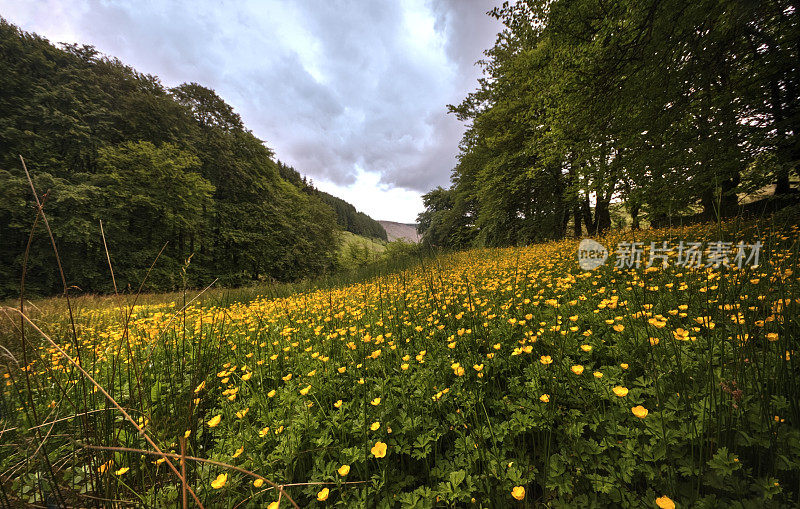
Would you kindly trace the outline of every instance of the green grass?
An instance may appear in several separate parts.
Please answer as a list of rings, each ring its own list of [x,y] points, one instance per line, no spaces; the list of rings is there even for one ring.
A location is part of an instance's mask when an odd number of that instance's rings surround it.
[[[77,307],[74,327],[56,310],[38,316],[43,331],[82,365],[163,451],[180,453],[180,440],[188,431],[187,454],[216,464],[187,459],[187,482],[206,507],[264,507],[280,498],[271,485],[253,486],[259,475],[285,488],[280,507],[289,507],[287,495],[303,507],[455,507],[574,506],[652,507],[665,496],[682,507],[795,507],[800,501],[800,371],[796,354],[800,311],[797,227],[722,224],[640,232],[615,232],[599,240],[608,247],[637,234],[637,240],[760,240],[765,243],[758,268],[619,270],[608,264],[592,272],[579,271],[574,239],[522,248],[475,250],[420,259],[413,265],[386,266],[361,278],[266,298],[247,296],[182,308],[182,294],[146,297],[138,308],[117,309],[111,299]],[[42,505],[49,499],[85,506],[97,498],[150,507],[181,505],[182,485],[137,431],[63,356],[28,327],[30,368],[18,357],[5,359],[0,469],[2,497],[10,502]]]

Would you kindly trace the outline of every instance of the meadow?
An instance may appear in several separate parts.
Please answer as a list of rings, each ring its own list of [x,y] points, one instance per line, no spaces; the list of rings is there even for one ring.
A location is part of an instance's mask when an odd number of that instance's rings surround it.
[[[578,268],[576,239],[519,247],[446,253],[354,283],[270,296],[244,295],[234,299],[195,292],[137,301],[130,295],[54,305],[29,306],[34,318],[24,326],[28,348],[20,348],[20,316],[10,306],[4,309],[3,388],[0,404],[0,500],[5,504],[129,507],[538,507],[796,507],[800,502],[800,363],[797,356],[800,308],[797,226],[727,223],[609,234],[596,240],[613,252],[619,241],[642,241],[646,247],[640,268],[616,268],[613,259],[591,272]],[[667,266],[646,267],[650,241],[718,241],[763,242],[758,266],[680,267],[673,251]]]

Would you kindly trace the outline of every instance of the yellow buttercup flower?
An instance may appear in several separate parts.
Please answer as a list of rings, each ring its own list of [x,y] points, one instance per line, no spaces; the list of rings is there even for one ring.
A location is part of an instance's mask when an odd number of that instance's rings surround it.
[[[317,496],[317,500],[320,501],[326,501],[329,495],[329,489],[327,488],[323,488],[322,490],[318,492]]]
[[[120,476],[124,474],[129,471],[129,467],[123,467],[113,472],[116,474],[114,475]]]
[[[272,390],[270,390],[267,394],[268,397],[271,398],[275,396],[276,392],[274,389]]]
[[[304,396],[308,394],[311,388],[311,385],[309,385],[304,388],[300,390],[300,394]]]
[[[550,402],[550,398],[548,394],[542,394],[539,399],[543,402],[546,403]]]
[[[334,403],[334,407],[336,408],[340,408],[342,406],[343,402],[341,399],[339,400],[338,400]]]
[[[381,400],[381,398],[380,397],[376,397],[369,403],[373,406],[377,406],[380,404]]]
[[[386,456],[387,446],[388,445],[380,441],[379,440],[371,449],[371,453],[377,458],[382,458]]]
[[[267,509],[279,509],[279,504],[277,501],[273,501],[275,502],[270,503]]]
[[[583,373],[584,369],[585,368],[581,365],[574,365],[571,367],[571,371],[577,375],[579,375]]]
[[[635,407],[631,409],[633,414],[637,417],[642,419],[646,417],[648,414],[648,410],[644,407],[640,405]]]
[[[661,509],[675,509],[676,505],[670,498],[665,495],[664,496],[656,498],[655,502],[657,506]]]
[[[517,486],[513,488],[511,493],[513,498],[520,501],[524,499],[525,495],[525,488],[522,486]]]
[[[219,474],[213,482],[212,480],[211,486],[215,489],[220,489],[226,484],[228,475],[224,473],[223,474]]]
[[[207,423],[209,427],[216,427],[220,422],[222,418],[221,414],[220,414],[211,418]]]
[[[257,488],[261,487],[264,483],[263,479],[257,479],[253,481],[253,486]]]
[[[592,346],[587,344],[583,344],[580,348],[585,352],[590,352],[593,348]]]
[[[627,395],[629,391],[626,387],[620,386],[616,386],[611,390],[619,397],[623,397]]]
[[[244,446],[241,446],[240,448],[236,450],[236,451],[232,456],[232,458],[236,458],[240,456],[244,450]]]
[[[546,365],[550,364],[553,362],[551,356],[547,356],[543,355],[540,358],[540,360],[541,364]]]
[[[370,427],[371,430],[374,431],[380,428],[380,422],[378,421],[374,422],[373,422]]]
[[[350,470],[350,466],[346,464],[340,467],[337,471],[339,475],[343,477],[348,475]]]

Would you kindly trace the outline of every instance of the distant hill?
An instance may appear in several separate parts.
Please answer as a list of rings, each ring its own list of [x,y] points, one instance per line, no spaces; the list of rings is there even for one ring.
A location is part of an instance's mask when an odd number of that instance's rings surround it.
[[[353,205],[340,198],[334,196],[315,188],[312,182],[292,167],[278,161],[277,165],[280,176],[303,192],[315,196],[331,207],[336,215],[337,223],[346,231],[360,236],[387,241],[387,234],[379,223],[364,213],[357,211]]]
[[[386,232],[389,241],[404,240],[409,242],[418,243],[421,237],[417,232],[417,224],[402,223],[389,221],[377,220]]]

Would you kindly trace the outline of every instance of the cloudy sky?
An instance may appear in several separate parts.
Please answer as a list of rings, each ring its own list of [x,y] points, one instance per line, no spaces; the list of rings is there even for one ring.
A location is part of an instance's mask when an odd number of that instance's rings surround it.
[[[0,15],[25,30],[35,32],[54,42],[76,42],[94,45],[102,52],[116,57],[140,71],[159,76],[167,87],[193,81],[212,88],[239,112],[248,128],[275,150],[277,157],[313,179],[317,187],[347,200],[376,219],[413,222],[422,208],[421,194],[438,185],[447,185],[464,127],[447,111],[446,104],[455,104],[476,87],[480,69],[474,64],[492,44],[500,26],[485,13],[499,2],[492,0],[308,0],[196,1],[0,0]]]

